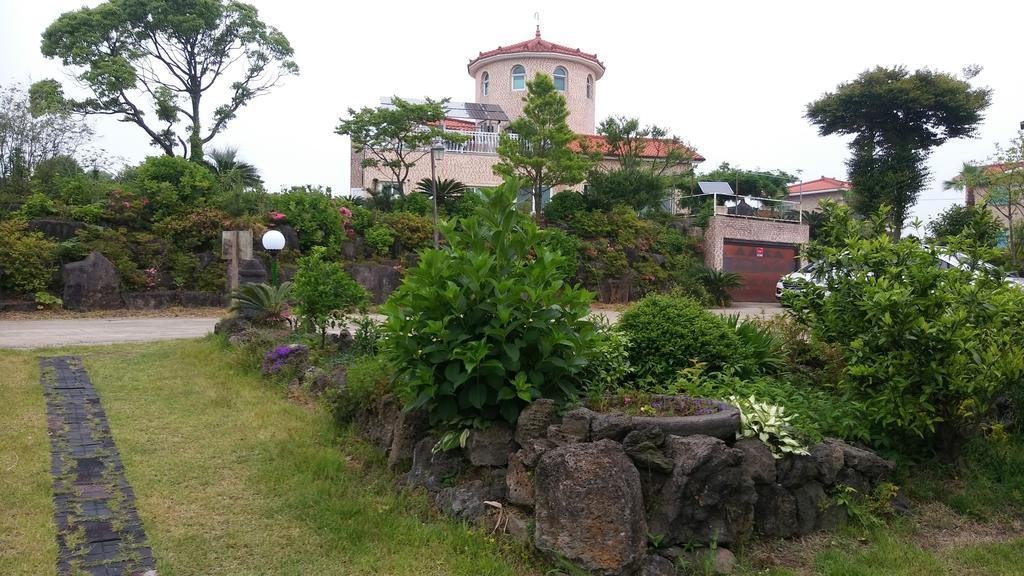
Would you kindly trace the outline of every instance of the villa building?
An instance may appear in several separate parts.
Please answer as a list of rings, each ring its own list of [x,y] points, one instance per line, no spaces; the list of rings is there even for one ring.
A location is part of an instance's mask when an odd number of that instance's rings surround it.
[[[596,55],[548,41],[542,38],[538,27],[532,39],[480,53],[469,61],[466,69],[476,85],[474,102],[449,102],[443,128],[469,138],[463,143],[445,142],[444,160],[436,164],[437,178],[458,180],[471,188],[494,187],[502,182],[502,178],[494,173],[493,166],[499,161],[496,151],[500,134],[510,122],[521,116],[526,94],[526,83],[538,73],[548,74],[566,100],[568,111],[567,123],[572,130],[583,137],[590,149],[604,152],[603,165],[610,167],[617,162],[614,153],[595,132],[598,84],[607,69]],[[353,152],[351,159],[351,193],[358,196],[368,189],[378,190],[394,184],[388,180],[394,177],[387,169],[361,166],[364,155]],[[682,145],[668,140],[652,140],[644,143],[643,155],[651,159],[664,158],[670,147]],[[429,155],[410,170],[406,188],[424,178],[430,178]],[[705,158],[689,150],[692,159],[689,165],[676,167],[680,171],[687,171]],[[391,99],[383,98],[380,105],[388,105]],[[558,192],[568,187],[557,187],[554,191]]]
[[[820,211],[820,203],[827,200],[842,204],[846,204],[846,194],[853,188],[849,182],[823,176],[819,179],[788,185],[789,200],[798,202],[801,209],[806,212],[811,211]]]

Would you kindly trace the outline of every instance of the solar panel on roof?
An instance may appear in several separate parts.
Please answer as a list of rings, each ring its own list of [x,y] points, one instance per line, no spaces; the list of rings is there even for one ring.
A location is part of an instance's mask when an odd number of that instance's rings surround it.
[[[453,119],[477,121],[489,121],[508,122],[509,118],[499,105],[489,104],[458,102],[449,101],[446,105],[446,116]],[[391,97],[382,97],[380,100],[382,106],[391,106]],[[411,103],[420,104],[425,103],[425,99],[414,98],[404,99]]]
[[[734,193],[730,185],[726,182],[697,182],[703,194],[734,195]]]

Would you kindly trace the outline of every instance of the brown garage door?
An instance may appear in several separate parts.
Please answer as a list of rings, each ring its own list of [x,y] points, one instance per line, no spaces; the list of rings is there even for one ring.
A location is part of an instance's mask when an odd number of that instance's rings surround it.
[[[744,287],[731,291],[734,301],[771,302],[775,300],[775,287],[778,280],[784,275],[797,270],[797,246],[789,244],[761,243],[731,240],[725,240],[723,248],[724,270],[738,273],[743,277]]]

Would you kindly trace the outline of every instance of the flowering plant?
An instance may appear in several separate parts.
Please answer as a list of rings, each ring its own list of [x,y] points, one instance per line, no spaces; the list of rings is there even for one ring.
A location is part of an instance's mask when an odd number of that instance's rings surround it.
[[[281,371],[286,365],[296,363],[306,357],[309,352],[309,348],[302,344],[293,344],[289,345],[279,345],[269,351],[265,354],[261,370],[265,374],[275,374]]]
[[[274,221],[278,222],[285,219],[286,215],[283,213],[274,211],[269,213],[269,218]]]

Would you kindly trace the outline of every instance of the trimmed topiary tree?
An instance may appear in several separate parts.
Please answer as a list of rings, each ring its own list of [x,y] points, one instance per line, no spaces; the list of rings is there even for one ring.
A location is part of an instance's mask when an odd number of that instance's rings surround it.
[[[293,294],[297,307],[297,311],[304,324],[311,326],[321,335],[321,348],[325,346],[328,329],[343,322],[346,316],[367,303],[368,295],[365,289],[359,284],[336,262],[325,260],[326,250],[322,247],[315,247],[310,254],[300,259],[294,279]]]
[[[497,189],[483,192],[483,205],[470,217],[442,225],[448,247],[423,251],[418,266],[411,271],[383,309],[388,317],[385,327],[388,355],[399,372],[399,390],[410,408],[426,408],[433,425],[447,429],[483,427],[500,418],[513,424],[524,406],[537,398],[552,398],[561,403],[577,398],[580,373],[596,343],[595,325],[587,319],[592,293],[565,283],[565,258],[544,245],[545,233],[529,217],[515,211],[516,194],[523,184],[512,178]]]
[[[686,297],[671,295],[651,295],[624,311],[617,327],[629,338],[629,359],[641,380],[656,387],[671,384],[680,370],[691,367],[696,363],[703,363],[708,371],[717,371],[728,365],[742,365],[747,359],[748,353],[734,330],[722,319],[703,308],[698,302]]]

